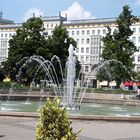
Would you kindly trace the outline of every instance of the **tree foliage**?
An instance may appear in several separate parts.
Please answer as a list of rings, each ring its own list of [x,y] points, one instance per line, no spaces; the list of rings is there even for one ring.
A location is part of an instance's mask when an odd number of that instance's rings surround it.
[[[64,109],[60,108],[60,101],[56,98],[52,101],[49,99],[47,99],[47,101],[44,106],[40,109],[40,117],[38,122],[36,126],[36,129],[35,134],[36,140],[76,140],[77,137],[79,132],[78,133],[74,133],[72,127],[70,126],[71,122],[69,120],[68,115],[69,117],[68,113],[64,107]]]
[[[116,61],[110,63],[110,65],[113,69],[114,73],[114,80],[116,80],[118,86],[123,80],[128,79],[130,80],[133,74],[133,66],[134,68],[133,59],[133,55],[137,50],[137,49],[134,43],[130,40],[130,36],[134,33],[133,32],[130,27],[136,22],[138,21],[138,18],[133,15],[132,16],[132,12],[130,9],[128,5],[127,5],[123,7],[123,11],[122,12],[117,19],[116,24],[117,22],[117,26],[116,31],[115,29],[112,35],[111,30],[111,29],[108,25],[108,32],[104,38],[103,39],[104,46],[102,56],[104,61],[111,60],[113,59],[117,61],[115,62]]]
[[[33,55],[40,55],[44,57],[46,57],[48,52],[48,49],[45,37],[42,34],[43,30],[44,31],[42,19],[38,18],[32,17],[34,18],[31,18],[26,22],[22,24],[22,28],[17,29],[16,33],[17,34],[13,36],[12,39],[9,40],[9,51],[8,58],[5,64],[4,63],[4,67],[13,79],[14,78],[15,78],[16,69],[18,69],[17,64],[16,66],[17,62],[18,62],[25,57],[29,57]]]
[[[16,74],[23,63],[21,63],[21,65],[17,65],[17,62],[21,61],[22,62],[26,62],[21,60],[26,57],[30,57],[34,55],[38,55],[44,57],[42,58],[46,59],[50,60],[53,55],[54,55],[58,56],[61,62],[63,70],[65,68],[65,64],[67,60],[68,54],[68,49],[70,44],[71,44],[75,47],[76,47],[76,43],[74,39],[69,37],[68,32],[65,28],[60,25],[61,26],[56,26],[54,30],[53,31],[52,35],[48,36],[44,36],[45,31],[43,25],[43,21],[39,18],[33,17],[28,20],[24,23],[23,23],[21,28],[17,29],[16,34],[9,41],[9,52],[7,61],[4,64],[4,68],[7,73],[7,75],[9,74],[12,79],[16,79]],[[22,71],[23,75],[24,75],[23,79],[27,79],[27,81],[31,81],[38,67],[35,63],[31,63],[28,67],[28,70],[23,68]],[[58,64],[59,63],[54,63],[55,66],[57,70]],[[43,73],[40,72],[40,79],[42,76],[44,77]],[[57,71],[58,75],[60,75],[60,71]]]
[[[76,42],[73,38],[69,37],[68,32],[65,27],[64,27],[60,25],[61,26],[56,26],[51,37],[50,35],[47,40],[47,43],[50,49],[51,54],[52,56],[54,55],[58,56],[61,61],[62,65],[63,69],[64,68],[67,60],[68,54],[68,49],[71,43],[76,49],[77,45]]]

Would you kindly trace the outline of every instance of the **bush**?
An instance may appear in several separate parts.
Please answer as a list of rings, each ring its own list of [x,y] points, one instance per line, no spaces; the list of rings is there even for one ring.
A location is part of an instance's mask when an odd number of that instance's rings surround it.
[[[68,113],[64,107],[64,109],[60,108],[60,101],[56,98],[52,101],[49,99],[47,99],[47,101],[40,110],[40,116],[39,121],[36,126],[35,135],[36,140],[76,140],[77,137],[79,132],[75,133],[73,131],[72,127],[70,125],[71,123],[68,118]]]

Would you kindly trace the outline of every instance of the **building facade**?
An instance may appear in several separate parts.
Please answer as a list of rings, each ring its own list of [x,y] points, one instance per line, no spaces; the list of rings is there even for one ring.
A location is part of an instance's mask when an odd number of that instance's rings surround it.
[[[74,38],[77,43],[77,50],[76,48],[75,53],[77,56],[79,61],[80,61],[84,68],[84,73],[89,73],[100,63],[102,59],[101,57],[103,45],[102,38],[106,35],[107,31],[107,30],[106,26],[109,25],[112,30],[112,34],[114,30],[116,30],[117,25],[116,24],[116,18],[106,18],[98,19],[78,20],[67,20],[67,17],[62,17],[59,13],[59,16],[41,17],[43,21],[45,30],[45,35],[51,35],[55,27],[61,25],[65,26],[68,32],[70,37]],[[8,56],[8,50],[9,46],[8,42],[16,32],[17,29],[22,27],[22,24],[18,24],[13,22],[13,21],[3,19],[2,17],[2,13],[0,13],[0,63],[4,61],[5,61]],[[134,63],[136,64],[135,69],[136,72],[140,71],[140,22],[137,22],[137,23],[131,26],[131,28],[134,32],[132,36],[130,38],[135,44],[137,46],[138,52],[135,53],[133,57],[134,57]]]

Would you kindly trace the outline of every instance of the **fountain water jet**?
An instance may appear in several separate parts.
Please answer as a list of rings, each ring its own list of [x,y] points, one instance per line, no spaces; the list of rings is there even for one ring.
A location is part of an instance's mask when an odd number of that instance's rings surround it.
[[[87,86],[84,87],[84,91],[83,89],[80,89],[80,92],[77,92],[77,89],[75,83],[75,75],[76,70],[75,69],[76,63],[76,59],[74,53],[74,49],[72,45],[70,45],[69,50],[69,55],[68,59],[66,63],[66,75],[64,75],[62,71],[62,67],[59,59],[57,56],[53,56],[51,60],[52,61],[46,60],[40,56],[31,56],[30,58],[26,59],[26,62],[20,67],[20,71],[19,72],[18,77],[20,77],[22,68],[26,68],[28,65],[34,61],[38,63],[39,65],[39,66],[35,74],[36,76],[40,69],[43,69],[46,74],[47,79],[53,88],[55,95],[59,97],[62,103],[62,105],[65,105],[68,109],[72,109],[79,108],[80,106],[85,93],[85,88],[86,90]],[[59,82],[57,74],[56,69],[53,64],[54,59],[55,61],[56,59],[59,65],[59,68],[61,72],[61,78],[62,83]],[[84,83],[88,83],[84,81],[82,81],[82,86],[84,86]],[[25,60],[24,58],[23,60]]]

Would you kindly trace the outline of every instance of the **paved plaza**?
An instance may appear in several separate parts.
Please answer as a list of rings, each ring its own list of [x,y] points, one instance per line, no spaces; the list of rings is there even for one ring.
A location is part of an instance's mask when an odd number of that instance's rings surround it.
[[[79,137],[80,140],[140,140],[140,123],[119,122],[115,122],[99,121],[79,121],[75,120],[71,122],[73,123],[72,124],[74,131],[78,130],[82,128],[83,129]],[[0,119],[0,140],[35,140],[34,135],[35,129],[35,125],[37,121],[37,119],[36,118],[14,117],[9,117],[1,116]]]

